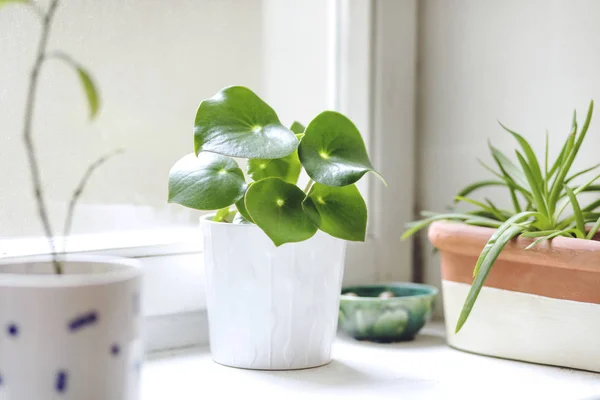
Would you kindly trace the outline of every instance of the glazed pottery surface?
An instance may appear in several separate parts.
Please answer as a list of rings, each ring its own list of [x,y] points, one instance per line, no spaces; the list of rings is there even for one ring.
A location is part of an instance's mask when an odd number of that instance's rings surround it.
[[[331,346],[336,333],[340,291],[343,272],[346,242],[332,237],[320,231],[309,240],[297,243],[287,243],[277,248],[262,230],[253,224],[233,224],[212,222],[212,215],[200,219],[205,241],[204,249],[207,283],[207,303],[211,354],[217,363],[240,368],[277,370],[310,368],[323,365],[331,361]]]
[[[470,226],[458,223],[440,222],[431,225],[428,238],[440,251],[445,315],[448,343],[456,348],[482,354],[524,361],[583,369],[600,372],[600,304],[600,243],[594,240],[584,240],[559,237],[528,250],[524,250],[533,240],[519,237],[508,244],[494,264],[469,318],[459,333],[455,334],[454,329],[471,284],[473,268],[481,251],[493,233],[493,229]]]
[[[0,265],[0,399],[11,400],[67,399],[74,400],[138,400],[138,381],[143,348],[140,342],[140,269],[134,260],[94,257],[73,256],[63,259],[65,274],[54,275],[52,265],[48,259],[37,258],[24,262],[3,261]]]
[[[438,291],[434,286],[411,283],[391,283],[387,284],[344,287],[340,302],[339,325],[346,333],[359,340],[367,340],[377,342],[391,342],[412,340],[418,332],[430,318]],[[383,298],[377,297],[383,292],[392,292],[395,297]],[[349,295],[344,293],[351,293],[355,295]]]

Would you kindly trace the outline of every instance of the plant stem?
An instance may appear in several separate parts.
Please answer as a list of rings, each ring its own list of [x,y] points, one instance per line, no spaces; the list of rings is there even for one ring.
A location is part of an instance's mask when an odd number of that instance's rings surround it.
[[[123,149],[118,149],[110,153],[106,154],[99,158],[91,164],[88,167],[78,184],[71,197],[65,222],[63,233],[64,238],[63,241],[63,252],[66,252],[66,240],[70,234],[75,208],[86,186],[96,169],[100,167],[112,157],[123,152]]]
[[[308,194],[308,193],[310,189],[314,183],[315,182],[311,179],[310,178],[304,190],[304,192]]]
[[[38,87],[39,74],[45,58],[45,54],[52,22],[59,0],[52,0],[48,10],[43,19],[42,24],[42,31],[38,46],[36,58],[30,77],[25,110],[23,136],[31,174],[33,189],[37,205],[38,214],[43,227],[44,232],[49,244],[55,273],[59,275],[63,273],[63,267],[57,256],[56,249],[53,238],[53,233],[43,193],[43,186],[41,181],[40,170],[34,143],[32,137],[32,130],[33,118]]]

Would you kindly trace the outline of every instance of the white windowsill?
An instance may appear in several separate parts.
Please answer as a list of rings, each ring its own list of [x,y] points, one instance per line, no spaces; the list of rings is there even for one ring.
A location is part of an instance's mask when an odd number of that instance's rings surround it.
[[[79,254],[137,258],[140,262],[144,271],[143,284],[142,308],[145,318],[144,331],[144,343],[146,352],[198,345],[205,345],[208,340],[206,311],[202,237],[201,230],[196,227],[177,227],[175,228],[160,228],[137,231],[130,231],[76,235],[69,237],[66,248],[68,254]],[[49,244],[44,237],[0,239],[0,259],[11,262],[34,256],[47,256],[49,252]],[[58,249],[62,250],[62,237],[55,240]]]
[[[182,254],[202,251],[202,236],[199,228],[193,227],[174,227],[172,228],[160,228],[143,230],[72,235],[67,239],[65,248],[67,253],[83,253],[106,254],[125,257],[146,257],[159,255]],[[0,238],[0,259],[47,255],[51,252],[48,243],[45,237]],[[56,237],[54,241],[57,251],[63,251],[63,237]]]
[[[591,400],[600,396],[600,376],[594,373],[511,361],[475,355],[451,349],[445,344],[442,323],[434,322],[426,327],[415,341],[406,343],[380,344],[361,342],[342,336],[337,339],[333,351],[334,360],[327,366],[310,370],[272,372],[244,370],[221,366],[212,361],[207,347],[155,354],[145,364],[142,375],[142,400],[215,398],[308,399],[433,399],[584,399]]]

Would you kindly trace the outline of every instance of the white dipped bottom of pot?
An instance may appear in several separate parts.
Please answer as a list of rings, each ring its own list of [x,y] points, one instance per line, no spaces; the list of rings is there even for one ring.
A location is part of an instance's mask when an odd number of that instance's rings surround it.
[[[336,334],[345,254],[346,242],[319,231],[311,239],[297,243],[287,243],[277,248],[262,230],[252,224],[230,224],[212,222],[212,215],[200,219],[203,232],[207,283],[207,302],[211,353],[215,362],[228,366],[252,369],[275,370],[304,369],[324,365],[331,361],[331,347]]]
[[[58,399],[81,400],[138,400],[139,373],[143,354],[140,339],[140,291],[141,273],[136,261],[114,258],[73,256],[63,259],[64,274],[55,276],[51,260],[38,258],[22,262],[4,262],[0,264],[0,400],[49,400]]]
[[[460,332],[455,335],[453,323],[447,324],[447,335],[449,346],[476,353],[529,362],[574,368],[600,372],[600,305],[552,298],[537,295],[487,287],[483,287],[471,314]],[[443,280],[442,284],[444,297],[445,321],[457,321],[470,288],[468,284]]]
[[[507,244],[495,262],[468,318],[460,331],[456,334],[454,329],[471,286],[473,270],[481,251],[493,233],[493,229],[446,222],[439,222],[431,225],[429,232],[430,241],[439,249],[441,258],[443,297],[448,342],[452,347],[480,354],[536,363],[575,368],[600,372],[600,241],[559,237],[530,249],[526,249],[533,239],[519,237]]]

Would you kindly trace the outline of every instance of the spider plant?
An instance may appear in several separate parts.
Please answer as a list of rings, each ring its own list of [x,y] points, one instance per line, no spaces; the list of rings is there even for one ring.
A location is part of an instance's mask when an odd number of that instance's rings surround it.
[[[518,133],[500,124],[518,143],[515,162],[498,149],[489,144],[489,148],[495,164],[495,168],[480,162],[495,178],[476,182],[462,189],[455,198],[454,203],[466,203],[474,207],[473,210],[461,213],[455,212],[453,206],[449,213],[422,212],[423,219],[408,224],[402,239],[406,239],[435,221],[442,220],[458,221],[471,225],[488,227],[497,229],[484,247],[474,267],[473,282],[456,325],[456,333],[460,330],[468,318],[484,283],[491,269],[502,250],[514,237],[519,236],[536,239],[526,248],[531,249],[542,242],[561,236],[580,239],[592,239],[600,227],[600,213],[596,210],[600,205],[600,199],[582,206],[581,193],[600,190],[600,186],[594,184],[600,177],[596,175],[581,184],[576,184],[574,180],[596,170],[600,164],[572,173],[571,168],[584,140],[591,121],[593,110],[593,101],[591,101],[583,127],[578,131],[576,112],[574,112],[571,130],[559,154],[553,162],[549,162],[548,146],[549,140],[547,133],[544,160],[538,159],[529,142]],[[487,198],[482,201],[475,200],[469,195],[478,190],[493,186],[497,186],[506,188],[514,210],[506,210],[498,207]],[[590,230],[585,228],[588,223],[594,223]]]

